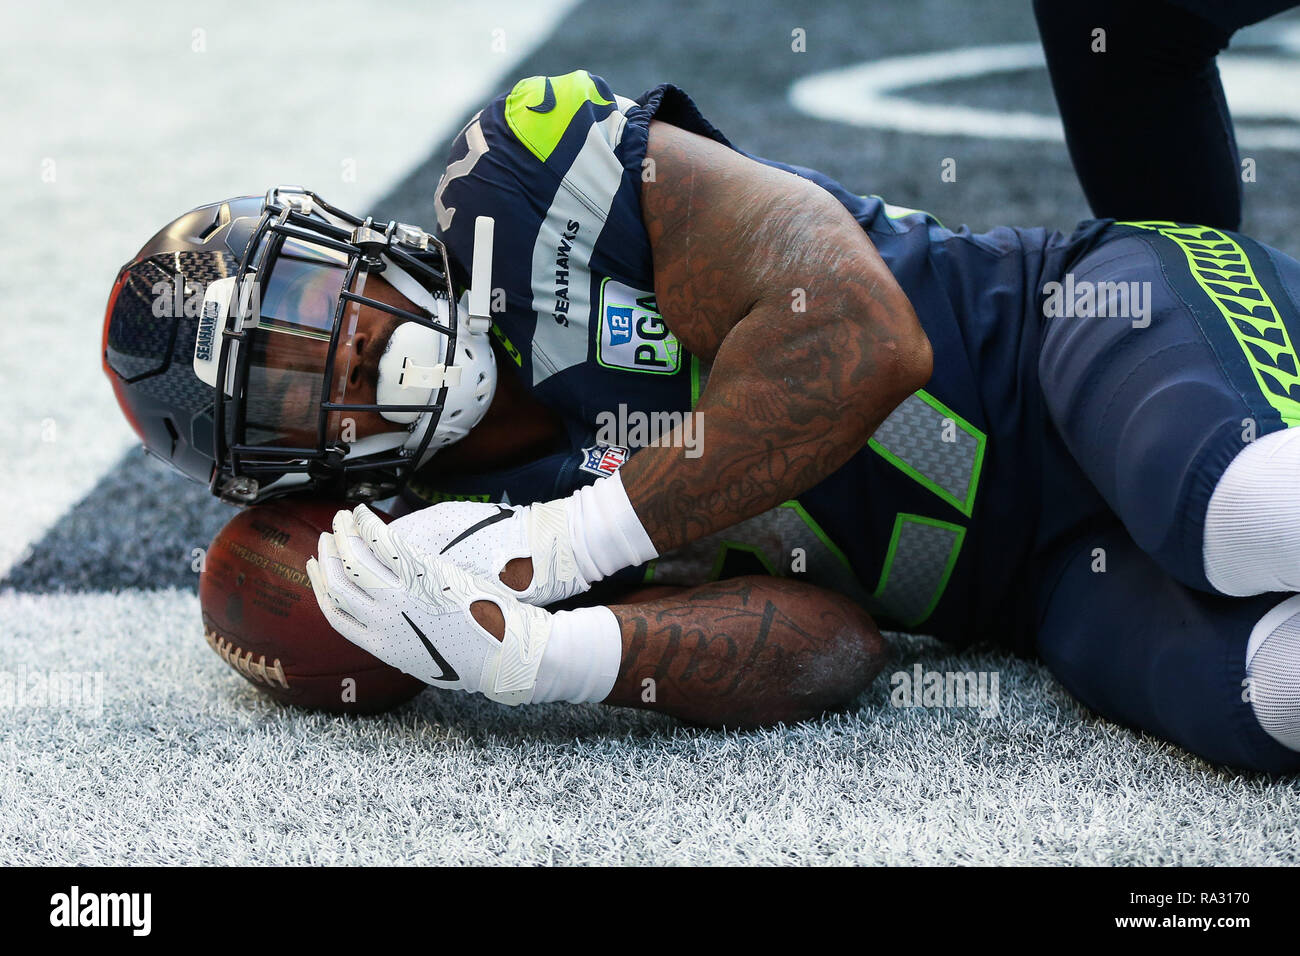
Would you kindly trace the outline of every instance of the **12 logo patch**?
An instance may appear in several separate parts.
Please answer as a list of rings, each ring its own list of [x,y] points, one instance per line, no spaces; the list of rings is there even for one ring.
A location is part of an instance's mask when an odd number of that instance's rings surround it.
[[[597,344],[597,361],[604,367],[654,374],[674,374],[679,370],[681,362],[681,345],[664,323],[658,310],[654,294],[637,290],[607,277],[601,284],[600,319]]]

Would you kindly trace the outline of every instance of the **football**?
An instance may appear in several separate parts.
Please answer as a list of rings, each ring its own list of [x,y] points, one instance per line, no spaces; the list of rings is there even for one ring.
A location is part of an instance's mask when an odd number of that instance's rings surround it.
[[[205,555],[199,589],[204,634],[209,645],[230,666],[265,693],[283,703],[338,713],[379,713],[411,699],[426,685],[377,659],[333,630],[319,610],[304,566],[308,558],[315,555],[319,533],[330,530],[333,515],[347,503],[308,498],[285,498],[246,508],[230,520],[215,537]]]

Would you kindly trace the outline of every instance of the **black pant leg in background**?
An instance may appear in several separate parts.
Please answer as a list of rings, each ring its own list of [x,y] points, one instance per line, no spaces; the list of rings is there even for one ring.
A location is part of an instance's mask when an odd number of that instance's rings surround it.
[[[1215,59],[1237,29],[1295,5],[1296,0],[1091,0],[1079,3],[1056,0],[1034,0],[1034,8],[1072,160],[1093,214],[1099,218],[1168,219],[1236,230],[1241,220],[1241,173],[1233,128]],[[1105,29],[1105,52],[1093,52],[1093,30]]]

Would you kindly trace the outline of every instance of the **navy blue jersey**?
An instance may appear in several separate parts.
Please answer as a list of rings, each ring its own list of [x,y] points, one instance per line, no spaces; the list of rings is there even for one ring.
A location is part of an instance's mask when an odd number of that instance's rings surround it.
[[[1088,246],[1100,227],[1086,224],[1072,237],[1039,229],[948,230],[926,213],[892,207],[877,196],[858,196],[812,169],[769,163],[812,180],[833,194],[861,224],[909,298],[933,345],[935,374],[926,388],[904,402],[853,460],[795,501],[709,540],[689,556],[669,555],[639,573],[657,580],[690,580],[755,569],[808,576],[854,594],[886,625],[919,630],[954,641],[1009,637],[1028,626],[1029,589],[1025,580],[1041,493],[1038,452],[1045,424],[1035,374],[1042,327],[1040,289]],[[651,119],[667,122],[734,148],[679,88],[663,84],[634,100],[615,94],[600,78],[580,71],[563,76],[527,78],[478,113],[454,141],[437,197],[438,230],[458,265],[467,268],[473,254],[475,217],[492,216],[496,222],[493,255],[494,333],[510,358],[506,364],[541,401],[561,414],[569,431],[571,450],[531,467],[526,482],[500,475],[464,480],[443,488],[434,480],[415,490],[426,501],[445,494],[503,493],[512,482],[529,501],[556,497],[602,472],[580,467],[594,453],[602,412],[687,411],[693,406],[709,370],[681,347],[656,307],[650,244],[641,216],[640,189],[655,173],[645,151]]]

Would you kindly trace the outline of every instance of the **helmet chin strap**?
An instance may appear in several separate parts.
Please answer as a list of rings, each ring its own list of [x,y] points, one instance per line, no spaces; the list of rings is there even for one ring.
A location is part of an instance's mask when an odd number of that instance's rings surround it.
[[[427,405],[444,385],[454,389],[461,384],[462,368],[449,362],[447,351],[448,337],[442,333],[416,322],[406,321],[395,327],[380,359],[376,403],[383,405]],[[363,455],[403,446],[413,450],[418,447],[432,412],[411,410],[380,412],[383,418],[396,424],[409,426],[409,430],[370,436],[354,444],[351,455]],[[447,302],[434,296],[396,263],[388,260],[382,277],[418,309],[443,324],[450,324],[450,311]],[[462,321],[457,338],[467,335],[468,330]],[[425,454],[425,461],[437,448],[431,445]]]
[[[371,435],[352,443],[348,458],[360,457],[404,447],[412,451],[420,446],[433,413],[417,409],[430,403],[444,386],[449,389],[441,420],[416,468],[424,464],[441,447],[461,438],[483,417],[495,390],[495,364],[485,328],[476,328],[470,313],[470,294],[463,295],[457,309],[457,343],[455,353],[448,351],[449,336],[416,321],[406,321],[396,325],[379,360],[376,404],[413,407],[411,411],[387,411],[379,413],[385,420],[405,426],[404,430]],[[451,322],[448,301],[433,295],[398,264],[387,258],[383,278],[422,313],[447,326]],[[490,319],[484,318],[479,324],[490,325]]]
[[[446,335],[418,323],[409,321],[400,324],[393,330],[379,364],[378,403],[416,406],[428,404],[436,391],[444,386],[455,387],[460,384],[461,368],[448,364]],[[419,309],[443,324],[449,323],[449,304],[434,297],[406,272],[390,261],[384,272],[384,279]],[[395,423],[410,425],[427,416],[427,412],[381,412],[382,417]]]
[[[385,452],[390,452],[395,449],[409,444],[413,449],[418,443],[410,443],[409,435],[404,431],[395,431],[369,435],[358,439],[352,442],[349,447],[348,458],[358,458]]]
[[[395,262],[384,256],[386,267],[381,274],[383,279],[416,306],[431,316],[437,316],[437,299],[417,281],[406,272]]]

